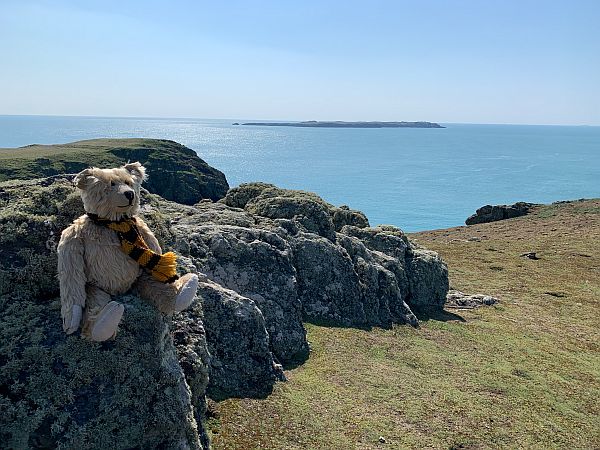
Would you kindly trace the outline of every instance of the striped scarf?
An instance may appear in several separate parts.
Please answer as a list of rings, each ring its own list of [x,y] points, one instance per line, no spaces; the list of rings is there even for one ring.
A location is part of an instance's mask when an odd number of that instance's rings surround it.
[[[116,232],[120,241],[122,251],[136,261],[144,268],[150,271],[152,276],[159,281],[166,283],[171,283],[178,279],[176,272],[176,256],[172,251],[161,255],[150,250],[148,246],[141,236],[137,227],[135,218],[124,218],[118,221],[99,218],[97,214],[87,213],[88,217],[97,225],[105,226],[110,229]]]

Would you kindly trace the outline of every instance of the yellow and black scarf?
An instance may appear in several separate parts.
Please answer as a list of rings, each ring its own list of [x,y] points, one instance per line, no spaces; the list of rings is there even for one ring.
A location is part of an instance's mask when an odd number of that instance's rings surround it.
[[[97,214],[87,213],[88,217],[97,225],[105,226],[117,233],[121,246],[121,250],[133,259],[141,266],[150,271],[154,278],[164,283],[171,283],[178,279],[176,271],[176,255],[172,252],[168,252],[164,254],[158,254],[150,250],[148,246],[140,234],[136,224],[135,218],[124,218],[118,221],[114,221],[107,219],[100,219]]]

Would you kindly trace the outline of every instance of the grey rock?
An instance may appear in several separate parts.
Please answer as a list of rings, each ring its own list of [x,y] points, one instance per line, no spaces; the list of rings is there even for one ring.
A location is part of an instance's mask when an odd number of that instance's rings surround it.
[[[165,318],[152,307],[131,296],[123,296],[118,299],[126,305],[126,312],[116,341],[102,344],[92,343],[77,336],[66,336],[62,330],[59,300],[42,297],[31,301],[5,294],[0,302],[0,330],[3,338],[0,347],[0,399],[2,414],[0,425],[0,441],[5,448],[30,448],[105,449],[118,444],[118,448],[158,448],[201,449],[198,429],[193,410],[191,394],[178,361]]]
[[[334,231],[340,231],[346,224],[361,228],[370,226],[367,217],[360,211],[352,210],[346,205],[336,207],[326,202],[317,195],[306,191],[282,189],[268,183],[247,183],[229,190],[226,196],[221,201],[229,206],[245,209],[251,213],[275,219],[290,219],[295,221],[306,231],[315,233],[333,240],[335,239]]]
[[[407,253],[406,263],[406,267],[409,284],[410,294],[407,303],[414,308],[443,308],[449,287],[448,274],[447,266],[442,260],[438,254],[432,251],[414,248]]]
[[[361,229],[349,226],[343,227],[341,233],[358,238],[375,256],[383,267],[394,274],[400,291],[400,298],[412,308],[442,308],[444,304],[449,285],[447,267],[437,253],[419,248],[410,242],[404,233],[397,227],[386,225],[381,225],[377,227]],[[401,307],[403,303],[393,302],[391,308],[396,306]],[[403,312],[399,312],[400,318]]]
[[[236,208],[244,208],[249,201],[259,196],[265,189],[277,189],[276,185],[260,182],[255,182],[251,183],[245,183],[240,185],[240,186],[229,189],[224,198],[219,201],[229,206]]]
[[[313,322],[344,325],[344,326],[359,325],[365,325],[367,321],[362,301],[359,277],[347,252],[327,239],[313,234],[306,233],[292,239],[294,265],[298,275],[298,293],[303,309],[305,319]]]
[[[388,225],[381,225],[373,228],[360,228],[353,226],[345,226],[341,228],[341,233],[346,235],[355,237],[359,239],[371,250],[380,252],[400,260],[404,259],[407,251],[411,245],[408,239],[402,230],[396,227]]]
[[[303,230],[320,235],[334,241],[335,239],[335,230],[332,219],[327,208],[324,203],[316,200],[310,196],[296,195],[276,195],[280,194],[279,190],[269,190],[265,195],[265,191],[259,196],[253,199],[246,204],[245,210],[253,214],[266,217],[273,219],[290,219],[297,223]]]
[[[533,203],[522,202],[518,202],[511,205],[486,205],[476,210],[475,214],[466,219],[465,224],[470,225],[481,223],[487,223],[522,216],[527,214],[532,207],[537,205]]]
[[[281,363],[291,365],[305,360],[309,351],[303,320],[340,326],[388,326],[392,323],[419,324],[411,308],[443,306],[448,288],[447,268],[438,255],[413,245],[399,228],[388,226],[369,228],[363,213],[328,204],[315,194],[282,189],[262,183],[254,183],[230,190],[221,202],[206,201],[186,206],[143,191],[142,214],[165,250],[176,250],[182,270],[199,272],[201,279],[198,299],[190,309],[170,320],[157,318],[146,322],[151,329],[144,331],[144,322],[131,323],[137,332],[164,336],[160,344],[178,357],[171,360],[177,367],[181,392],[187,389],[188,397],[179,397],[173,411],[185,402],[185,417],[194,438],[185,445],[209,445],[202,426],[206,409],[205,392],[215,399],[268,395],[276,381],[284,378]],[[46,301],[58,295],[55,247],[61,230],[82,212],[81,203],[68,178],[55,177],[45,179],[0,183],[0,292],[3,300],[19,293],[19,298],[29,302]],[[146,314],[152,312],[132,296],[128,301]],[[137,355],[141,358],[167,358],[153,347],[153,355]],[[183,430],[173,426],[172,437],[182,436]],[[122,339],[138,339],[121,332]],[[173,342],[165,333],[170,326]],[[61,326],[57,316],[53,326]]]
[[[195,419],[193,394],[187,383],[169,332],[169,319],[131,294],[118,298],[127,308],[116,340],[104,343],[92,343],[76,335],[68,336],[63,333],[58,294],[56,245],[62,229],[84,211],[69,179],[55,177],[50,179],[0,183],[0,332],[2,338],[0,345],[0,443],[7,448],[76,448],[104,449],[119,443],[119,448],[155,448],[198,449],[203,431]]]
[[[272,229],[254,228],[226,225],[206,225],[182,224],[173,228],[183,242],[189,242],[191,256],[198,270],[214,281],[254,301],[262,312],[270,338],[271,348],[278,361],[286,363],[294,360],[305,359],[308,353],[308,345],[306,341],[306,333],[302,324],[302,305],[298,297],[296,282],[296,272],[290,256],[291,248],[287,241]],[[192,215],[190,219],[197,223]]]
[[[253,301],[219,285],[210,281],[200,282],[199,294],[203,300],[204,313],[203,318],[206,329],[208,346],[210,354],[210,373],[211,383],[207,386],[210,397],[217,400],[239,396],[263,397],[271,393],[273,384],[282,376],[280,367],[274,361],[269,346],[269,338],[261,312]]]
[[[198,426],[198,433],[200,442],[205,449],[210,448],[209,438],[204,425],[206,418],[207,405],[205,396],[209,381],[211,358],[208,347],[203,321],[203,309],[201,301],[196,300],[187,310],[174,316],[170,326],[174,344],[177,352],[179,364],[184,374],[191,393],[191,399],[194,410],[194,417]]]
[[[447,295],[447,299],[446,306],[450,308],[465,308],[469,309],[481,306],[488,306],[493,305],[499,302],[499,299],[488,295],[478,294],[469,295],[457,290],[450,290]]]
[[[364,243],[355,237],[340,235],[337,236],[339,245],[345,249],[353,263],[354,269],[360,281],[359,286],[361,293],[361,302],[365,313],[366,325],[375,325],[388,326],[394,323],[408,323],[416,326],[418,321],[404,300],[408,295],[406,275],[402,266],[397,260],[382,253],[369,250]]]
[[[366,216],[363,212],[350,209],[347,205],[342,205],[339,207],[330,206],[329,210],[332,217],[333,224],[336,231],[340,231],[346,225],[362,228],[369,227],[369,222]]]

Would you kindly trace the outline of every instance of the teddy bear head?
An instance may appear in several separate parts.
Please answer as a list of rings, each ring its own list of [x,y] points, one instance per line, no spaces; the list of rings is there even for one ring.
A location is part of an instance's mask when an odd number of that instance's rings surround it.
[[[146,178],[145,168],[138,161],[121,167],[109,169],[89,168],[82,171],[76,175],[74,182],[80,191],[86,213],[97,214],[101,219],[119,220],[125,217],[131,217],[138,213],[140,204],[140,185]]]

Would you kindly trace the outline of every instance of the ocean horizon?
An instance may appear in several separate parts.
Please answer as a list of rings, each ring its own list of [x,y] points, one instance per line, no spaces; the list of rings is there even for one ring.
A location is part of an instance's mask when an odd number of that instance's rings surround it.
[[[19,147],[31,144],[56,144],[103,137],[111,138],[142,137],[174,140],[195,150],[203,160],[224,172],[231,186],[253,181],[269,182],[285,188],[313,191],[335,205],[345,204],[366,213],[372,225],[393,224],[409,232],[458,226],[479,207],[485,204],[509,204],[518,201],[541,203],[582,198],[600,197],[600,127],[587,125],[527,125],[439,123],[447,128],[394,128],[388,129],[271,127],[231,125],[235,122],[267,122],[254,119],[213,119],[0,115],[0,147]]]

